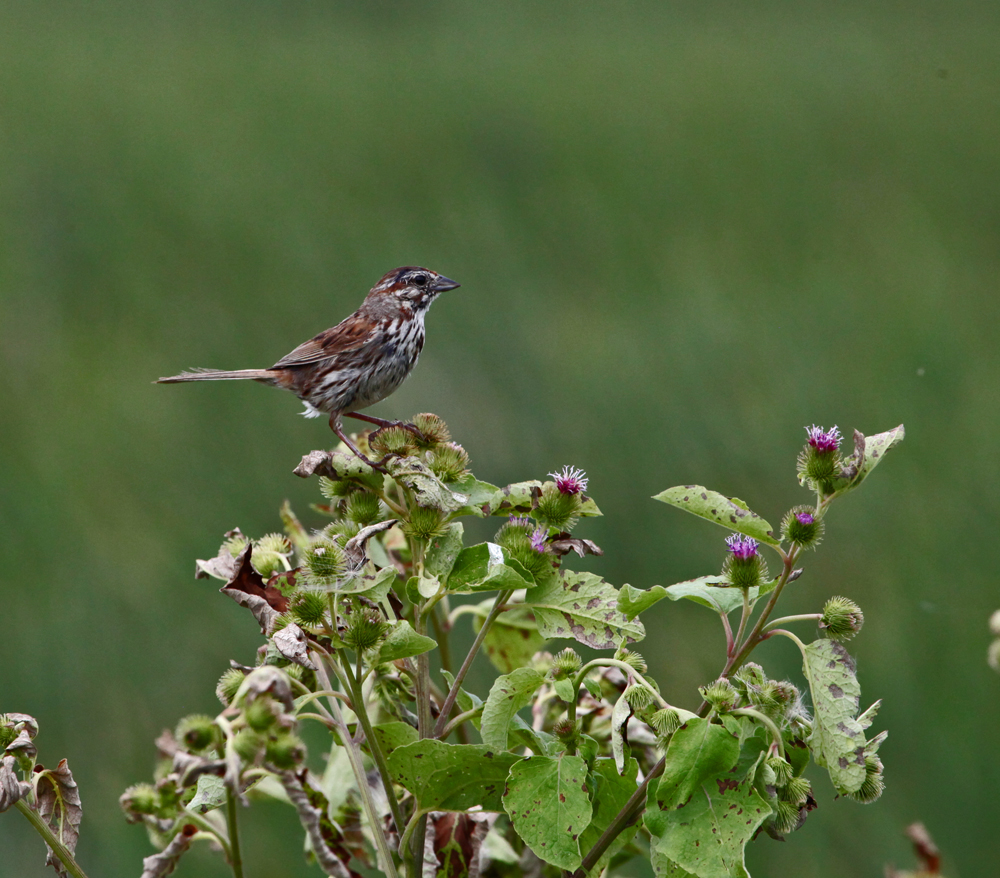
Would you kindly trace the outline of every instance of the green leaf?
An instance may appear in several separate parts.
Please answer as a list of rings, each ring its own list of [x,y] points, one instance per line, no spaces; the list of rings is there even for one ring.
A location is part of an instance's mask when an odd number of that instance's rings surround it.
[[[432,540],[427,549],[424,561],[424,570],[430,576],[436,577],[440,580],[445,581],[453,568],[455,561],[463,546],[464,526],[459,522],[452,522],[446,529],[443,535]]]
[[[489,499],[489,515],[504,515],[518,513],[529,513],[534,506],[535,502],[541,493],[542,482],[537,480],[530,480],[525,482],[514,483],[498,490],[496,494]]]
[[[835,494],[844,494],[858,487],[881,461],[887,452],[901,442],[905,436],[904,424],[894,429],[868,437],[856,430],[854,434],[855,453],[845,461],[844,475],[832,482]]]
[[[638,762],[630,757],[626,762],[624,775],[619,775],[612,759],[602,758],[597,759],[588,777],[588,787],[591,791],[593,807],[592,821],[580,838],[581,851],[589,851],[612,822],[637,788]],[[590,873],[595,876],[600,875],[612,857],[632,840],[639,828],[638,822],[634,822],[618,835]]]
[[[498,616],[484,638],[483,648],[492,664],[502,673],[509,673],[518,668],[527,666],[536,652],[542,649],[546,641],[539,633],[531,611],[521,605]],[[473,622],[473,627],[476,632],[480,630],[483,620],[477,614]]]
[[[345,578],[332,590],[340,594],[353,594],[367,597],[376,602],[380,602],[386,598],[398,575],[397,570],[391,566],[378,569],[370,564],[356,575]]]
[[[429,637],[416,633],[406,620],[396,622],[389,634],[379,648],[377,663],[389,662],[426,653],[437,646],[436,641]]]
[[[497,486],[478,480],[470,473],[461,480],[445,483],[450,490],[466,495],[467,499],[466,505],[452,514],[459,516],[466,515],[472,515],[483,518],[487,514],[483,507],[487,507],[499,490]]]
[[[215,775],[203,774],[198,778],[196,794],[187,805],[187,809],[199,814],[204,814],[222,806],[226,801],[226,790],[223,778]]]
[[[397,748],[418,741],[419,735],[417,729],[405,722],[398,721],[374,725],[372,729],[378,741],[383,753],[387,755]]]
[[[558,696],[564,703],[571,703],[577,700],[577,691],[571,679],[560,679],[553,682],[553,687]]]
[[[487,811],[503,811],[502,796],[506,779],[512,766],[520,760],[519,756],[482,745],[454,745],[431,739],[425,739],[396,748],[387,759],[392,778],[415,796],[420,808],[447,811],[466,811],[478,805]]]
[[[516,562],[506,560],[502,548],[494,543],[486,542],[463,549],[457,556],[448,578],[447,585],[449,592],[470,593],[477,591],[532,588],[536,585],[530,576],[526,578],[513,567]]]
[[[468,498],[464,494],[450,490],[430,469],[425,463],[415,457],[393,458],[386,465],[388,472],[397,483],[411,490],[418,505],[435,508],[447,513],[456,511],[466,505]]]
[[[822,639],[805,646],[803,669],[809,683],[815,716],[808,743],[817,764],[826,768],[837,791],[842,794],[858,791],[865,779],[865,737],[862,725],[856,717],[859,708],[860,688],[855,675],[855,663],[843,645],[834,641]]]
[[[651,797],[643,820],[654,838],[651,847],[657,875],[684,875],[684,870],[701,878],[749,878],[744,861],[744,848],[772,810],[753,788],[756,760],[749,769],[740,759],[740,750],[736,739],[722,727],[699,718],[685,723],[672,737],[667,749],[664,773]]]
[[[526,603],[533,611],[541,634],[547,639],[572,638],[595,649],[617,648],[619,639],[623,636],[629,641],[641,640],[646,634],[640,621],[629,620],[618,609],[618,591],[594,573],[567,571],[563,570],[559,577],[529,593]]]
[[[623,729],[627,728],[627,723],[633,712],[632,708],[623,696],[619,696],[612,710],[610,733],[611,731],[611,746],[615,765],[619,772],[625,771],[625,741]]]
[[[498,750],[506,750],[509,728],[518,710],[530,703],[533,693],[544,683],[544,677],[532,668],[519,668],[508,674],[500,676],[495,680],[483,709],[480,731],[484,744]]]
[[[747,508],[745,503],[737,498],[728,498],[721,494],[698,485],[671,487],[652,498],[684,510],[732,530],[752,537],[762,542],[775,546],[779,544],[773,533],[773,529],[768,522]]]
[[[532,756],[519,761],[511,768],[503,798],[503,804],[517,833],[539,858],[562,869],[575,870],[582,861],[579,838],[591,821],[592,810],[587,787],[587,767],[583,757],[564,755],[556,757]]]

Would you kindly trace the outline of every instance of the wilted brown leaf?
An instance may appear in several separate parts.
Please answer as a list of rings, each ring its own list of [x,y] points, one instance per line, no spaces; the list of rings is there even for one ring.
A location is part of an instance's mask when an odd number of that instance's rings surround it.
[[[224,541],[218,553],[214,558],[206,560],[196,560],[195,579],[213,578],[228,581],[236,574],[236,560]],[[236,537],[243,537],[242,533],[238,527],[224,533],[227,542]]]
[[[308,774],[303,770],[298,774],[292,771],[281,772],[278,777],[296,810],[309,839],[318,864],[326,874],[335,878],[359,878],[358,874],[347,866],[350,856],[342,842],[342,837],[337,827],[329,819],[326,813],[326,798],[317,790],[318,784],[308,784]]]
[[[556,539],[549,544],[553,552],[560,556],[566,555],[571,551],[576,552],[581,558],[588,554],[600,556],[603,555],[603,550],[595,543],[588,539],[573,538],[567,533],[563,533],[558,535]]]
[[[279,653],[285,658],[310,670],[315,670],[316,666],[308,657],[308,643],[305,632],[296,624],[291,623],[273,636],[272,640]]]
[[[0,812],[6,811],[30,791],[31,787],[29,783],[19,780],[17,773],[17,764],[15,758],[9,755],[0,758]]]
[[[43,771],[38,776],[36,782],[36,806],[39,814],[52,830],[56,837],[70,853],[74,853],[79,836],[79,827],[82,816],[82,807],[78,788],[68,767],[67,760],[63,758],[56,768]],[[46,865],[52,865],[59,875],[68,875],[62,862],[48,847]]]
[[[353,568],[360,569],[368,560],[366,546],[369,539],[390,529],[398,522],[395,518],[385,521],[376,523],[363,528],[355,536],[348,540],[345,546],[345,553],[349,562]]]
[[[490,826],[490,816],[484,813],[432,812],[428,818],[425,845],[424,878],[478,878],[480,870],[480,848]]]
[[[275,587],[265,584],[263,578],[252,566],[252,546],[249,542],[235,561],[235,573],[220,591],[236,600],[240,605],[249,608],[266,636],[271,631],[277,615],[285,612],[288,607],[288,599]]]
[[[192,824],[187,824],[182,829],[170,842],[163,851],[143,859],[143,870],[141,878],[163,878],[173,872],[181,856],[190,848],[192,839],[198,828]]]

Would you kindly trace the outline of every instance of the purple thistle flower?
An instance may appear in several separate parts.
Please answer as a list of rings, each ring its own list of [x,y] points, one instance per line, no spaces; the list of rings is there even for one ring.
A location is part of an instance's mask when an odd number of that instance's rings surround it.
[[[798,512],[795,516],[799,523],[805,526],[808,526],[813,524],[815,520],[814,515],[809,512]]]
[[[735,559],[742,561],[747,561],[758,555],[758,541],[750,537],[745,536],[741,534],[733,534],[725,540],[729,550]]]
[[[515,526],[529,528],[532,523],[528,516],[518,516],[511,514],[508,520],[508,524]]]
[[[547,529],[542,527],[537,527],[531,535],[530,540],[531,547],[537,552],[544,553],[547,549],[547,544],[546,540],[548,535]]]
[[[581,493],[586,490],[589,481],[585,473],[582,469],[577,468],[566,465],[560,473],[553,472],[548,474],[554,479],[556,486],[560,493],[573,495]]]
[[[818,453],[823,454],[832,452],[838,449],[842,438],[838,428],[835,426],[828,431],[821,427],[814,425],[805,429],[807,429],[808,444],[812,446]]]

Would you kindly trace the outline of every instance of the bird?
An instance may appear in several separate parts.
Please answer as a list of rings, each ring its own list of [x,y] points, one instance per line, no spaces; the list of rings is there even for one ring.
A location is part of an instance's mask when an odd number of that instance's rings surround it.
[[[267,369],[220,370],[196,369],[157,380],[164,384],[213,380],[252,380],[291,391],[307,405],[303,415],[310,418],[328,414],[331,429],[361,461],[384,472],[384,461],[374,462],[364,455],[343,430],[342,417],[347,416],[382,427],[399,426],[416,431],[412,424],[375,417],[360,412],[389,396],[400,386],[415,366],[425,341],[425,315],[440,293],[458,288],[460,284],[434,271],[419,266],[403,266],[386,273],[372,288],[357,311],[333,327],[322,332],[300,345]]]

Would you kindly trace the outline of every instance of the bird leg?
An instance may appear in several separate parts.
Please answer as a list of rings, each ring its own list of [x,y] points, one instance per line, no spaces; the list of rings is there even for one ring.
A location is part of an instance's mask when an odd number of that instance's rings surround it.
[[[395,421],[384,419],[356,412],[347,413],[347,416],[373,424],[377,426],[381,429],[392,427],[399,427],[409,431],[422,443],[428,443],[427,437],[412,423],[397,420]]]
[[[337,414],[331,414],[329,423],[332,430],[347,446],[358,458],[373,469],[384,474],[389,475],[384,463],[391,458],[399,456],[393,453],[387,454],[381,461],[377,462],[372,461],[365,455],[359,449],[343,430],[341,421]]]

